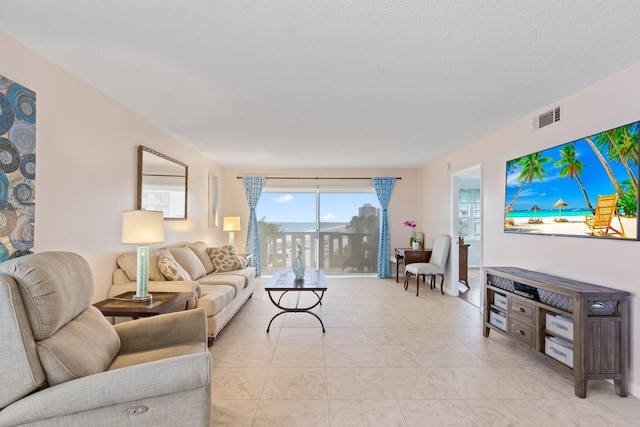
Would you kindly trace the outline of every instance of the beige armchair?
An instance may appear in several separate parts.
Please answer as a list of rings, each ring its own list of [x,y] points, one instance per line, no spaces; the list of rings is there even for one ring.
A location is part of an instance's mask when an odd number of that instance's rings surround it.
[[[198,309],[132,321],[112,326],[95,307],[90,305],[93,291],[92,272],[87,262],[81,256],[68,252],[44,252],[0,263],[0,426],[26,425],[31,426],[211,426],[210,354],[207,349],[207,324],[204,310]]]

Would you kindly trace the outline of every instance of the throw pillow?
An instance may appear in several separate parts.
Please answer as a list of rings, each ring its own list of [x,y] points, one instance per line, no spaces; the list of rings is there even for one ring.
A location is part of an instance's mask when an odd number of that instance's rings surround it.
[[[205,268],[206,274],[208,274],[214,271],[214,266],[207,252],[207,244],[204,242],[197,242],[186,244],[186,246],[190,248],[196,255],[200,261],[201,261]]]
[[[192,280],[196,280],[206,275],[207,274],[204,266],[194,252],[189,248],[185,246],[179,247],[172,247],[168,249],[180,266],[188,273]]]
[[[226,245],[221,247],[211,247],[207,248],[207,251],[215,268],[215,272],[223,272],[237,270],[244,268],[244,264],[241,258],[237,254],[234,247],[230,245]]]
[[[192,280],[190,276],[178,262],[177,262],[168,249],[163,249],[159,251],[159,266],[160,270],[165,277],[169,280],[174,281],[190,281]]]
[[[137,256],[136,252],[129,252],[119,256],[117,259],[117,266],[124,271],[130,281],[136,282],[137,278]],[[159,269],[159,256],[157,250],[151,250],[149,258],[149,281],[164,281],[165,279]]]

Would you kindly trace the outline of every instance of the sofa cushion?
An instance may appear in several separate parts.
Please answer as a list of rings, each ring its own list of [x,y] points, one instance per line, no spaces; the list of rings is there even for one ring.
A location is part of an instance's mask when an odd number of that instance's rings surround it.
[[[137,277],[137,252],[129,252],[119,256],[116,261],[119,268],[124,271],[130,281],[136,281]],[[159,268],[159,254],[157,250],[151,250],[149,256],[149,280],[156,281],[161,281],[166,279],[162,274]]]
[[[213,273],[198,280],[202,289],[202,294],[206,293],[205,289],[209,286],[225,285],[233,287],[235,291],[234,297],[240,293],[245,287],[246,281],[244,277],[238,275],[234,275],[222,273]]]
[[[120,347],[120,339],[111,325],[97,308],[90,306],[86,310],[57,331],[54,335],[36,343],[37,352],[47,377],[48,385],[53,385],[105,371],[119,351]]]
[[[197,242],[195,243],[191,243],[184,245],[191,249],[196,255],[200,261],[201,261],[205,268],[206,274],[208,274],[214,271],[214,266],[207,252],[207,244],[204,242]]]
[[[243,287],[247,287],[248,286],[255,281],[255,267],[246,267],[241,269],[230,272],[219,272],[221,273],[215,272],[209,275],[214,278],[221,275],[228,276],[226,275],[240,276],[245,279]]]
[[[207,274],[204,266],[196,255],[190,248],[182,246],[183,247],[173,247],[169,249],[174,258],[187,273],[188,273],[192,280],[196,280],[201,277]]]
[[[237,254],[234,247],[231,245],[226,245],[219,247],[210,247],[206,249],[214,266],[216,272],[224,272],[242,269],[244,266],[242,259]]]
[[[232,286],[222,285],[211,285],[202,287],[202,295],[198,302],[198,307],[204,308],[208,317],[215,315],[228,305],[235,298],[235,290]]]
[[[207,349],[203,350],[204,343],[187,343],[185,344],[168,346],[145,351],[117,355],[107,370],[112,370],[156,361],[158,360],[171,358],[201,352]]]
[[[168,249],[161,249],[159,252],[159,266],[160,270],[165,277],[169,280],[176,281],[192,281],[191,277],[187,271],[177,262],[171,253]]]

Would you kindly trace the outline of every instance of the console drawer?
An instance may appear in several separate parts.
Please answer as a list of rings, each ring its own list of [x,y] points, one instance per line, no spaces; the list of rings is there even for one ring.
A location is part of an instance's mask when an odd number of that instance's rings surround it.
[[[566,316],[558,315],[551,313],[546,313],[546,328],[545,328],[547,332],[567,339],[573,341],[574,339],[574,334],[573,332],[574,328],[573,319]]]
[[[491,310],[489,314],[490,314],[489,319],[489,323],[504,331],[508,330],[507,329],[507,322],[506,315],[496,310]]]
[[[514,315],[522,319],[523,321],[532,325],[535,325],[535,318],[534,314],[535,310],[535,306],[529,303],[517,298],[511,298],[510,314]]]
[[[572,368],[573,368],[573,345],[570,343],[565,341],[560,338],[556,337],[547,336],[545,339],[545,353],[551,357]]]
[[[507,308],[507,299],[506,295],[499,293],[495,292],[493,295],[493,304],[496,306],[506,310]]]
[[[516,339],[526,345],[532,347],[534,343],[534,331],[532,326],[515,321],[513,319],[510,321],[508,334],[512,337]]]

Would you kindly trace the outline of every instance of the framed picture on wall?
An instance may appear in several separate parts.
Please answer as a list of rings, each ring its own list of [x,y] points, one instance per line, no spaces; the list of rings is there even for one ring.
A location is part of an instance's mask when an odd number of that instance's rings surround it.
[[[219,226],[219,216],[218,193],[218,178],[210,174],[209,177],[209,201],[208,205],[209,207],[208,224],[210,228]]]

